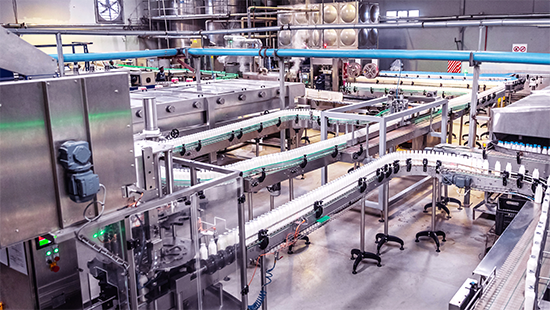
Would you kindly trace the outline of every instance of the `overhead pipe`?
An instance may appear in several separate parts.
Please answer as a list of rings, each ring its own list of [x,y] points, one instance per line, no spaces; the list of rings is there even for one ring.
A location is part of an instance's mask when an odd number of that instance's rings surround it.
[[[170,21],[187,20],[189,19],[188,16],[197,16],[198,19],[229,19],[235,17],[246,17],[248,13],[218,13],[214,14],[208,14],[176,15],[167,15],[153,16],[149,19],[154,20],[159,20],[164,21],[165,19]],[[254,14],[258,16],[275,15],[279,12],[260,12]]]
[[[394,59],[427,60],[435,60],[446,61],[450,60],[463,61],[469,61],[472,53],[474,61],[482,62],[535,64],[550,65],[550,53],[523,53],[501,52],[480,52],[437,50],[345,50],[338,49],[330,50],[296,49],[223,49],[201,48],[189,48],[185,51],[190,55],[195,56],[243,56],[254,57],[260,55],[270,57],[305,57],[328,58],[345,58],[356,59],[360,58],[375,59],[385,58]],[[88,53],[66,54],[64,58],[66,62],[74,62],[93,61],[117,59],[140,58],[174,56],[178,54],[183,54],[184,49],[162,49],[158,50],[135,51],[104,53]],[[56,59],[58,55],[49,55]]]
[[[442,16],[438,16],[410,17],[390,17],[380,16],[380,21],[439,21],[462,20],[497,19],[509,19],[546,18],[550,17],[550,13],[532,13],[530,14],[510,14],[488,15],[468,15]]]
[[[65,29],[11,29],[9,30],[19,35],[28,34],[55,34],[59,33],[63,35],[104,35],[127,36],[133,35],[138,36],[147,36],[162,35],[166,36],[197,35],[219,35],[241,33],[273,32],[283,30],[313,30],[336,29],[352,29],[375,28],[379,29],[436,28],[471,27],[489,26],[490,27],[546,27],[550,26],[550,19],[531,19],[527,20],[505,20],[463,21],[427,22],[382,23],[380,24],[334,24],[312,25],[302,25],[262,27],[242,29],[228,29],[197,31],[106,31],[102,32],[87,30]]]
[[[295,11],[302,12],[319,11],[319,9],[296,8],[290,7],[280,7],[260,6],[251,6],[247,8],[247,26],[248,28],[252,28],[251,19],[251,11],[254,10],[259,9],[270,10],[274,10],[278,12],[285,11]],[[249,40],[251,38],[251,34],[249,31],[248,36]]]
[[[247,29],[227,29],[207,31],[109,31],[87,30],[65,29],[8,29],[18,35],[24,35],[28,34],[39,35],[55,35],[59,33],[63,35],[81,35],[104,36],[167,36],[198,35],[198,36],[205,35],[218,35],[242,33],[255,33],[281,30],[281,27],[275,26],[271,27],[266,27]]]
[[[64,62],[74,62],[97,61],[114,60],[119,59],[140,58],[159,57],[163,57],[176,56],[178,53],[178,49],[159,49],[155,50],[133,51],[118,52],[98,53],[86,53],[64,54]],[[49,55],[54,58],[57,59],[57,55]]]

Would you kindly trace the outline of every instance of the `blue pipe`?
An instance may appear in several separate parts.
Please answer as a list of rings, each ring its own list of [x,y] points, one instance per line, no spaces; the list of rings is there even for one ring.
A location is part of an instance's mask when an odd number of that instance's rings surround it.
[[[412,59],[435,60],[468,60],[470,52],[461,51],[441,51],[419,50],[353,50],[331,49],[316,50],[312,49],[278,49],[275,54],[273,49],[267,49],[266,56],[273,56],[277,55],[283,57],[307,57],[330,58],[391,58]],[[189,54],[196,56],[203,55],[207,55],[222,56],[226,55],[233,56],[259,56],[259,50],[243,49],[189,49]]]
[[[305,49],[268,49],[261,52],[261,56],[302,57],[335,58],[369,58],[379,59],[383,58],[398,59],[423,60],[435,60],[446,61],[450,60],[469,61],[470,55],[469,51],[422,50],[345,50],[339,49],[329,50],[325,49],[321,50]],[[550,65],[550,54],[546,53],[523,53],[501,52],[473,52],[474,60],[482,62],[536,64]],[[165,49],[163,50],[135,51],[106,53],[68,54],[64,56],[66,62],[92,61],[116,59],[139,58],[166,56],[173,56],[178,53],[178,49]],[[188,53],[193,56],[201,56],[205,55],[220,56],[259,56],[260,51],[257,49],[235,49],[189,48]],[[50,56],[57,58],[56,54]]]
[[[86,53],[64,54],[64,61],[68,62],[99,61],[121,59],[138,58],[159,57],[170,56],[174,56],[178,53],[176,49],[160,49],[156,50],[132,51],[119,52],[97,53]],[[50,56],[57,60],[57,54],[50,54]]]

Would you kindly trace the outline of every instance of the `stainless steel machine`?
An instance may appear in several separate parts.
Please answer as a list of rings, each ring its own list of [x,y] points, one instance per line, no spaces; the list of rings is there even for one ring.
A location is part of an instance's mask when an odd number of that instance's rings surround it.
[[[136,309],[236,308],[247,309],[250,303],[247,268],[250,261],[259,262],[262,281],[266,278],[263,258],[266,253],[292,249],[301,239],[307,240],[308,234],[359,202],[364,210],[364,195],[377,188],[386,194],[389,179],[408,175],[418,175],[433,178],[433,206],[445,203],[446,195],[442,189],[450,185],[487,191],[532,195],[549,173],[540,169],[538,176],[520,172],[506,175],[494,173],[492,161],[502,155],[479,150],[453,149],[443,145],[438,152],[396,152],[384,155],[388,147],[414,137],[429,134],[446,142],[448,110],[465,111],[468,106],[463,97],[448,100],[440,97],[412,96],[395,104],[395,98],[389,96],[327,110],[292,109],[295,97],[303,93],[303,84],[282,83],[278,85],[264,81],[249,81],[245,88],[238,80],[193,84],[129,93],[127,72],[0,84],[0,153],[0,180],[3,190],[0,194],[0,259],[0,293],[7,308]],[[355,170],[331,182],[324,178],[323,187],[300,197],[289,196],[289,202],[259,216],[253,214],[252,192],[267,187],[276,193],[278,184],[304,172],[325,168],[331,163],[342,160],[355,163]],[[211,154],[242,142],[280,131],[282,152],[224,166],[218,166],[193,160],[204,154]],[[323,141],[300,147],[301,129],[320,129]],[[360,248],[352,251],[354,273],[362,259],[382,260],[378,254],[365,252],[363,238]],[[239,275],[240,294],[228,294],[219,280],[231,275]],[[441,231],[436,230],[433,211],[431,228],[416,235],[431,237],[439,252]],[[500,99],[504,88],[496,86],[482,93],[488,105]],[[386,212],[385,231],[379,239],[378,252],[384,243],[401,239],[388,233],[389,223]],[[363,108],[385,104],[388,111],[376,116],[359,113]],[[377,208],[387,211],[389,196],[384,194]],[[262,292],[252,307],[259,307],[268,292],[263,286]],[[328,139],[328,130],[345,133]],[[21,113],[21,106],[28,106],[31,113]],[[12,292],[21,292],[30,298],[20,298]],[[368,156],[377,153],[381,156],[375,160]]]

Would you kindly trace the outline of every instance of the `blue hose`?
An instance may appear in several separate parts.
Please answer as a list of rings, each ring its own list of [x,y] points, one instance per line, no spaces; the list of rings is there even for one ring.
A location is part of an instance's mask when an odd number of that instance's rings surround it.
[[[256,300],[253,304],[248,306],[248,310],[257,310],[260,308],[264,301],[267,295],[267,293],[265,290],[261,290]]]
[[[272,278],[273,276],[272,271],[275,269],[278,255],[278,254],[279,253],[275,254],[275,258],[274,263],[272,268],[268,270],[266,270],[266,282],[262,288],[256,300],[252,305],[248,305],[248,310],[257,310],[260,308],[264,301],[267,296],[267,292],[264,288],[271,283],[272,283]]]

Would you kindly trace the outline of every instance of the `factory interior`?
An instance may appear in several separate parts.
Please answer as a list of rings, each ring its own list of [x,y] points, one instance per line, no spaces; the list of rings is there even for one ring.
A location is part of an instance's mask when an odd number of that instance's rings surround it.
[[[0,275],[0,310],[39,309],[120,310],[205,310],[372,309],[527,310],[550,309],[550,246],[545,246],[549,232],[550,186],[550,0],[541,0],[69,0],[1,0],[0,5]]]

